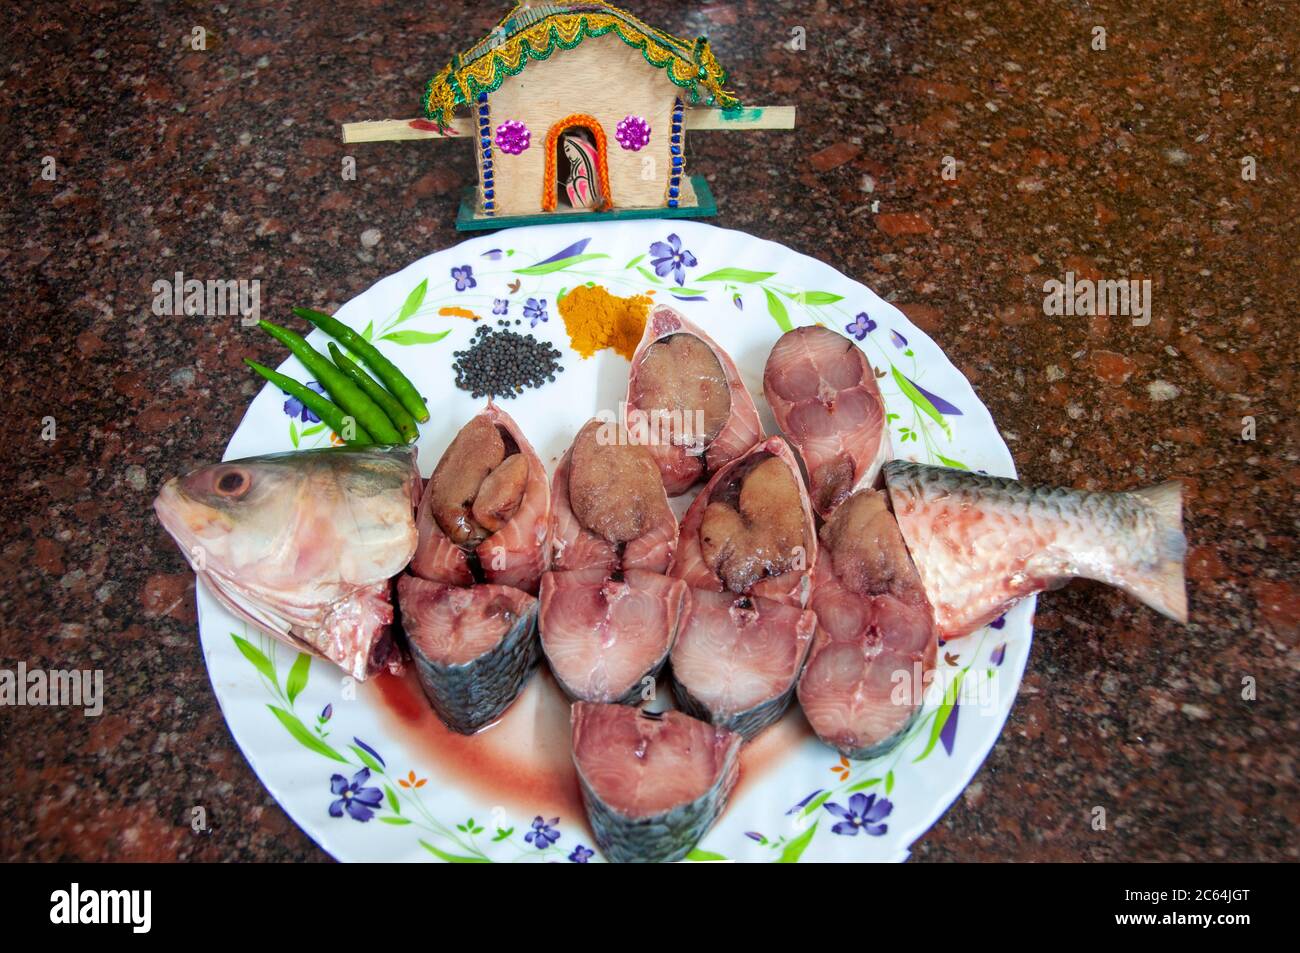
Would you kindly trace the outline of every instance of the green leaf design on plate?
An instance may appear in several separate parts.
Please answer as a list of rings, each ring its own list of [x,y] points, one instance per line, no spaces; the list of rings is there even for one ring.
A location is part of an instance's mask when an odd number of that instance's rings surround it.
[[[663,284],[663,281],[643,267],[638,266],[636,270],[649,282],[655,284]]]
[[[624,266],[624,270],[629,270],[635,266],[646,257],[644,253],[637,256],[632,259]]]
[[[828,790],[819,795],[806,805],[801,812],[801,816],[806,817],[814,813],[814,811],[826,802],[831,797],[832,792]]]
[[[400,802],[396,793],[390,785],[384,785],[385,792],[390,809],[396,814],[401,814]]]
[[[774,276],[776,272],[759,272],[736,268],[723,268],[695,280],[700,282],[713,281],[743,283],[757,283],[768,279]]]
[[[435,343],[441,340],[451,333],[449,329],[434,333],[410,330],[393,332],[385,335],[381,339],[401,345],[410,345],[428,343]]]
[[[685,859],[694,862],[715,862],[729,860],[726,856],[719,853],[701,850],[698,847],[693,849],[686,855]]]
[[[305,429],[301,432],[300,436],[304,438],[315,435],[323,430],[327,426],[323,423],[319,423]]]
[[[948,467],[964,470],[969,470],[970,468],[965,464],[958,460],[952,459],[936,453],[936,455],[942,464]]]
[[[787,332],[793,329],[786,309],[778,297],[770,290],[764,287],[764,293],[766,297],[769,312],[783,332]]]
[[[350,750],[355,754],[362,763],[372,771],[380,774],[384,773],[384,769],[375,758],[363,749],[355,745],[349,745]]]
[[[272,662],[260,649],[238,635],[231,633],[232,638],[241,654],[269,681],[278,687],[278,683]]]
[[[843,300],[843,296],[823,291],[802,291],[798,292],[781,292],[790,299],[806,305],[828,305]]]
[[[855,793],[871,787],[881,782],[881,778],[870,778],[853,785],[846,789],[846,793]]]
[[[885,785],[884,789],[886,796],[892,793],[894,782],[894,773],[892,769],[887,772],[885,779]]]
[[[349,763],[346,758],[329,745],[311,733],[293,713],[274,705],[267,705],[280,722],[299,743],[310,750],[327,757],[345,764]]]
[[[296,450],[299,446],[299,436],[295,421],[291,420],[289,426],[291,442]]]
[[[370,321],[360,335],[367,341],[371,341],[373,336],[373,321]]]
[[[963,669],[949,684],[945,690],[943,701],[934,718],[926,747],[918,757],[912,760],[914,764],[927,758],[937,744],[941,733],[955,705],[958,690],[961,683],[969,669]]]
[[[586,253],[565,258],[543,264],[528,267],[514,270],[514,274],[527,275],[543,275],[567,269],[583,262],[596,259],[608,258],[608,255],[601,253]]]
[[[311,659],[307,653],[300,652],[292,666],[286,680],[286,694],[291,704],[305,688],[308,682],[309,667]]]
[[[492,863],[489,859],[485,858],[456,855],[443,851],[422,839],[419,840],[420,845],[435,856],[444,861],[450,863]]]
[[[798,863],[800,858],[814,837],[819,822],[814,822],[809,828],[786,845],[776,863]]]
[[[428,287],[428,279],[424,278],[412,291],[406,299],[397,317],[391,326],[395,326],[404,322],[414,315],[423,302]]]
[[[894,380],[904,394],[915,406],[941,426],[950,439],[952,438],[952,431],[947,421],[943,416],[934,406],[895,366],[891,364],[891,373]]]
[[[405,826],[413,823],[405,817],[380,817],[379,820],[383,823],[394,826]]]
[[[513,833],[515,828],[513,826],[509,828],[498,828],[496,835],[492,839],[493,842],[500,842],[506,839]]]

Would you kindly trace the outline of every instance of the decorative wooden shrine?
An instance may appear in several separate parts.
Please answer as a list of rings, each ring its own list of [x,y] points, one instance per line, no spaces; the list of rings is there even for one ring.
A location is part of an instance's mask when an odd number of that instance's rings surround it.
[[[423,118],[344,124],[344,142],[463,138],[474,141],[479,180],[477,189],[467,190],[456,225],[464,231],[549,221],[554,215],[587,218],[706,217],[717,212],[705,178],[686,174],[687,131],[792,129],[795,122],[795,107],[744,107],[725,87],[726,75],[703,36],[692,42],[655,29],[608,2],[519,3],[487,37],[457,56],[426,85]]]

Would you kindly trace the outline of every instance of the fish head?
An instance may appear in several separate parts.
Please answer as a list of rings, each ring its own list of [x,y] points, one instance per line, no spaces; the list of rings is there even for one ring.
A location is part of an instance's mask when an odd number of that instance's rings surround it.
[[[166,482],[154,502],[155,513],[196,571],[213,573],[235,580],[254,576],[261,585],[277,587],[333,575],[329,563],[350,583],[369,584],[385,570],[350,572],[347,565],[367,555],[381,557],[374,561],[395,564],[394,575],[415,546],[411,502],[419,483],[412,448],[331,449],[268,455],[207,465]]]
[[[225,462],[204,466],[166,482],[154,502],[155,513],[198,572],[214,569],[225,574],[258,563],[275,552],[289,525],[310,479],[309,469],[272,457]]]

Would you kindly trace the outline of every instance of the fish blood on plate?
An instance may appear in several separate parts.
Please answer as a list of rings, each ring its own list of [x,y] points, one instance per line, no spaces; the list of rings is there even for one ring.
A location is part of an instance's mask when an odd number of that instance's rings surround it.
[[[668,657],[689,595],[685,582],[665,575],[677,543],[678,524],[669,504],[656,466],[647,447],[631,444],[617,422],[597,419],[584,426],[558,465],[552,485],[551,570],[542,577],[539,627],[543,651],[558,682],[571,697],[589,701],[634,703],[643,696]]]
[[[648,446],[660,471],[668,496],[679,496],[763,439],[756,404],[741,380],[733,360],[707,335],[671,307],[660,305],[648,313],[644,334],[632,360],[627,397],[627,426],[633,440]]]
[[[436,713],[456,732],[471,733],[496,720],[519,695],[539,660],[535,635],[538,606],[536,595],[545,564],[550,501],[543,464],[509,415],[490,403],[484,411],[470,420],[451,442],[426,485],[416,517],[420,541],[409,567],[411,575],[399,581],[399,607],[420,682]]]
[[[812,604],[818,622],[807,665],[798,683],[798,698],[803,712],[819,738],[852,759],[877,757],[894,747],[921,711],[925,694],[934,676],[937,653],[937,635],[929,602],[883,493],[863,488],[841,503],[821,530]]]
[[[327,657],[359,681],[383,669],[401,672],[401,654],[392,637],[391,581],[408,563],[418,544],[413,512],[420,484],[414,447],[368,447],[315,450],[273,454],[208,465],[166,482],[154,503],[156,515],[187,557],[201,584],[237,617],[291,645]]]
[[[1026,485],[1014,480],[901,461],[891,461],[883,469],[898,525],[921,578],[942,638],[956,638],[980,628],[1032,593],[1059,587],[1076,576],[1114,585],[1176,621],[1187,622],[1184,564],[1186,544],[1181,525],[1181,484],[1175,481],[1131,492],[1092,492]]]
[[[770,353],[764,370],[764,392],[781,430],[797,448],[807,468],[811,500],[814,508],[824,519],[857,488],[874,485],[890,452],[884,403],[873,372],[861,350],[851,340],[823,326],[807,326],[784,333]]]
[[[691,588],[691,605],[671,654],[674,696],[688,713],[752,737],[780,717],[787,707],[812,640],[816,619],[806,608],[817,551],[812,514],[797,462],[784,439],[770,438],[718,471],[683,517],[679,543],[671,574],[685,581]]]
[[[739,758],[741,735],[675,711],[652,713],[628,706],[579,702],[571,707],[572,752],[586,811],[596,842],[605,857],[613,862],[669,862],[681,860],[691,851],[723,811],[740,773]]]

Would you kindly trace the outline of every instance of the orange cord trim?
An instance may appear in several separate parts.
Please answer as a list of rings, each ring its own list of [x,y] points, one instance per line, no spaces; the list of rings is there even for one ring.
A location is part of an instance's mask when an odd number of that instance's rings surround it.
[[[602,191],[601,209],[609,209],[613,206],[607,159],[607,139],[602,127],[594,117],[584,114],[573,114],[553,125],[547,136],[542,205],[544,211],[553,212],[557,207],[556,164],[556,148],[559,136],[569,128],[583,127],[592,132],[596,140],[599,183]]]

